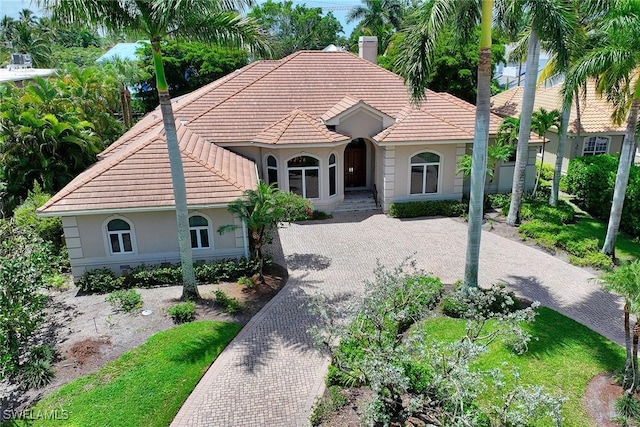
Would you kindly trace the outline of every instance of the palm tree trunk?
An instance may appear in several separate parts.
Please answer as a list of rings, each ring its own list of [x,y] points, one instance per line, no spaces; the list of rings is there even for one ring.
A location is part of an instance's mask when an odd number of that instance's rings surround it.
[[[532,196],[535,196],[541,177],[544,163],[544,159],[546,142],[546,138],[544,136],[543,138],[542,151],[541,160],[541,164],[540,169],[538,172],[534,186],[533,193],[532,191]]]
[[[519,130],[513,181],[511,203],[506,223],[510,226],[516,226],[520,220],[520,207],[525,188],[526,168],[527,164],[529,139],[537,80],[540,47],[538,41],[537,31],[532,27],[529,40],[526,69],[525,84],[521,114],[520,126]]]
[[[188,212],[185,181],[174,116],[164,70],[160,44],[160,40],[152,40],[152,48],[157,87],[165,132],[170,165],[176,210],[178,241],[183,277],[183,287],[182,300],[195,300],[200,298],[196,284],[194,271],[188,219]]]
[[[559,194],[559,184],[562,172],[562,165],[563,163],[567,137],[568,125],[570,119],[571,105],[567,106],[565,105],[562,110],[560,134],[559,132],[558,144],[551,192],[549,202],[550,206],[557,206]]]
[[[633,380],[629,395],[635,393],[638,388],[640,381],[640,371],[638,365],[638,344],[640,336],[640,325],[637,321],[633,329],[632,359],[631,360],[633,368]]]
[[[572,154],[572,158],[580,156],[579,148],[581,144],[581,108],[580,104],[579,93],[577,89],[574,94],[575,101],[576,107],[576,140],[574,145]]]
[[[465,289],[478,288],[478,277],[480,246],[482,227],[484,191],[486,176],[490,110],[491,48],[491,29],[493,0],[484,0],[482,8],[480,51],[478,70],[478,78],[476,116],[471,174],[469,213],[468,218],[468,240],[466,254],[464,284]]]
[[[601,251],[615,259],[615,242],[619,228],[630,171],[635,155],[635,134],[638,117],[638,112],[640,108],[640,97],[634,97],[629,113],[622,149],[620,155],[620,159],[615,182],[613,199],[610,214],[605,241]]]
[[[624,390],[630,389],[633,383],[633,372],[632,349],[632,342],[630,326],[630,319],[629,304],[625,302],[624,311],[624,322],[625,344],[626,358],[625,363],[625,367],[622,386]]]

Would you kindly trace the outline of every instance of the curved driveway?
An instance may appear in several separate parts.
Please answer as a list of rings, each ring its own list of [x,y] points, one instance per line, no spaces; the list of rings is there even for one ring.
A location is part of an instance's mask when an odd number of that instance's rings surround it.
[[[333,220],[295,224],[281,230],[272,248],[277,261],[287,266],[290,275],[288,283],[272,301],[252,319],[214,363],[182,407],[172,425],[181,426],[305,426],[314,400],[322,391],[327,362],[314,351],[307,331],[314,318],[308,313],[307,304],[311,295],[322,293],[339,298],[363,292],[362,281],[371,277],[377,260],[388,266],[394,266],[410,255],[417,259],[417,266],[439,277],[446,283],[452,283],[463,276],[466,242],[466,223],[446,218],[407,220],[392,219],[381,214],[369,215],[356,214],[336,216]],[[623,342],[621,301],[600,289],[589,272],[561,261],[540,251],[484,231],[482,238],[480,280],[483,287],[501,281],[518,294],[560,311],[619,343]]]

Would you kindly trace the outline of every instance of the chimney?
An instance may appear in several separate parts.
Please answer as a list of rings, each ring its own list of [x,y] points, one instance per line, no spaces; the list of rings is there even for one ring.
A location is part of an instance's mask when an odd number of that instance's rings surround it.
[[[376,36],[360,36],[358,41],[359,47],[359,57],[364,59],[374,64],[377,64],[378,45],[378,41]]]

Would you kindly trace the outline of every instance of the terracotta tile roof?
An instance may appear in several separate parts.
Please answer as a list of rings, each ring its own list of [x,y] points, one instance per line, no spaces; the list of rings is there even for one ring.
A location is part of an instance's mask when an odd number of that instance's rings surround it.
[[[295,109],[285,117],[265,129],[254,138],[253,142],[278,145],[289,144],[322,143],[332,143],[344,141],[349,141],[351,137],[330,130],[317,118],[299,109]]]
[[[328,110],[320,117],[325,122],[330,120],[334,118],[344,112],[357,105],[361,102],[360,100],[347,95],[334,105]]]
[[[466,140],[473,139],[474,134],[473,129],[463,128],[458,126],[454,123],[446,121],[438,116],[431,113],[425,108],[417,108],[405,107],[398,115],[395,123],[375,136],[374,139],[379,142],[402,142],[429,141],[456,140]]]
[[[163,127],[146,132],[145,137],[121,149],[83,172],[38,210],[46,214],[61,214],[70,212],[149,208],[173,208],[174,202],[169,160]],[[185,126],[178,123],[178,134],[187,192],[188,206],[203,206],[227,203],[241,196],[244,190],[256,187],[257,179],[255,164],[251,161],[214,144],[208,143]]]
[[[595,89],[595,83],[591,80],[587,85],[586,95],[580,99],[581,115],[581,132],[590,133],[615,132],[624,132],[624,125],[617,125],[611,121],[612,107],[607,103],[606,98],[597,95]],[[515,117],[520,114],[524,88],[517,87],[496,95],[491,98],[493,112],[502,116],[510,116]],[[536,91],[534,111],[540,108],[544,108],[549,111],[555,109],[561,110],[562,105],[561,84],[546,88],[540,86]],[[569,132],[577,133],[577,117],[575,103],[571,111]]]

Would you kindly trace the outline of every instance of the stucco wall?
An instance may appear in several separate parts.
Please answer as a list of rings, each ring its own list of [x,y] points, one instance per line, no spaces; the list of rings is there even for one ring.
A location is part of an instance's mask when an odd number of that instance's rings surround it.
[[[569,136],[566,142],[562,168],[563,172],[566,172],[571,158],[578,156],[582,156],[584,148],[584,140],[591,136],[603,136],[610,137],[610,141],[608,149],[608,154],[616,154],[620,152],[623,143],[624,135],[611,135],[604,133],[600,133],[596,134],[582,134],[578,141],[575,136]],[[546,136],[549,142],[546,145],[544,163],[554,166],[557,157],[558,147],[558,134],[554,132],[547,132]]]
[[[83,274],[85,270],[107,267],[118,273],[127,265],[131,267],[141,264],[158,264],[164,262],[174,263],[179,261],[175,215],[175,211],[163,211],[159,212],[129,213],[118,215],[87,215],[62,218],[66,240],[74,249],[69,253],[73,275],[77,277]],[[225,208],[215,209],[192,210],[189,214],[200,214],[209,220],[209,236],[211,247],[207,249],[193,249],[193,261],[229,257],[244,256],[242,228],[220,236],[217,232],[217,227],[228,224],[241,224]],[[133,253],[110,255],[106,239],[106,223],[113,218],[122,218],[132,225]]]
[[[341,118],[339,125],[335,126],[337,131],[344,134],[349,135],[354,139],[359,138],[368,138],[377,134],[383,130],[383,121],[381,117],[374,117],[371,113],[360,110]]]

